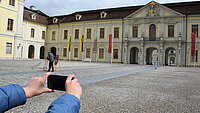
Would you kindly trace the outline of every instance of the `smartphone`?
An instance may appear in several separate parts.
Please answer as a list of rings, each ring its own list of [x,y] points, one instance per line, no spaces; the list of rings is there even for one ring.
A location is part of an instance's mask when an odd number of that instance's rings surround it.
[[[54,90],[66,91],[65,84],[66,81],[68,76],[56,75],[49,75],[47,81],[47,87]],[[72,80],[74,79],[73,77]]]

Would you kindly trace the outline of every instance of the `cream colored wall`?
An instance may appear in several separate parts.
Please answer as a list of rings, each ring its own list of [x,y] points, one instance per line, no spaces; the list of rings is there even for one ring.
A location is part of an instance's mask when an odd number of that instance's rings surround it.
[[[17,17],[18,11],[17,12],[18,6],[18,1],[16,0],[15,5],[16,6],[10,6],[9,4],[9,0],[1,0],[0,5],[0,40],[1,38],[0,42],[0,46],[1,50],[0,53],[0,57],[5,58],[12,58],[14,54],[14,37],[16,30]],[[12,54],[6,54],[6,44],[7,42],[12,43]],[[7,29],[8,19],[13,19],[14,21],[13,25],[13,29],[12,31],[8,31]]]
[[[57,24],[55,25],[49,25],[48,28],[48,37],[47,41],[48,45],[48,49],[52,48],[50,47],[54,47],[58,48],[60,44],[61,49],[60,54],[60,55],[62,59],[68,59],[68,55],[67,53],[67,57],[62,57],[63,55],[63,48],[66,48],[68,40],[64,40],[64,30],[68,30],[68,36],[69,38],[71,34],[71,56],[72,60],[81,60],[81,54],[79,50],[79,56],[78,58],[74,58],[74,48],[79,48],[79,39],[74,39],[75,35],[75,29],[79,29],[79,38],[83,33],[84,37],[84,42],[88,44],[84,44],[84,50],[86,50],[86,48],[91,48],[91,59],[92,57],[92,52],[94,37],[97,36],[98,36],[98,42],[104,43],[102,44],[98,44],[98,49],[102,47],[105,48],[105,52],[104,55],[105,55],[104,59],[98,59],[98,61],[106,62],[107,51],[108,47],[108,38],[109,34],[113,34],[114,36],[114,27],[119,27],[119,39],[114,39],[114,42],[118,42],[121,43],[122,41],[122,21],[120,20],[116,20],[110,21],[112,20],[107,20],[105,21],[94,21],[78,22],[68,23],[64,23],[59,26],[62,28],[59,28]],[[114,44],[115,48],[120,48],[118,53],[119,59],[115,59],[115,62],[121,62],[121,44]],[[105,38],[103,39],[99,39],[100,34],[100,28],[105,28]],[[87,30],[89,27],[92,31],[91,32],[91,39],[86,39],[87,35]],[[52,31],[56,31],[56,37],[56,41],[52,41]],[[57,39],[59,39],[59,33],[61,29],[61,38],[62,36],[60,43]],[[83,52],[85,52],[84,57],[86,57],[86,51]]]
[[[199,67],[200,63],[200,16],[191,16],[193,17],[188,17],[188,26],[187,24],[188,28],[188,32],[187,30],[188,36],[187,34],[187,39],[188,45],[187,43],[188,47],[187,45],[187,51],[188,65],[192,66],[193,65],[194,65],[194,62],[191,62],[191,37],[192,29],[192,25],[198,25],[198,37],[196,38],[196,42],[199,42],[197,43],[196,44],[196,50],[198,50],[198,62],[195,63],[195,65],[198,65]]]

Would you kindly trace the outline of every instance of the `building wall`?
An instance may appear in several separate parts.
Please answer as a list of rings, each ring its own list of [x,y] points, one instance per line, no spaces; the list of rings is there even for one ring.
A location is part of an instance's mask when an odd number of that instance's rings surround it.
[[[29,21],[24,20],[23,22],[22,39],[21,38],[22,42],[21,48],[22,50],[21,57],[23,58],[27,58],[29,57],[28,54],[30,50],[29,49],[29,48],[31,45],[34,46],[34,59],[40,59],[40,48],[45,45],[45,39],[48,39],[47,38],[47,36],[44,37],[46,38],[44,39],[42,39],[42,31],[46,31],[45,32],[47,35],[47,25],[37,23]],[[31,31],[32,27],[35,31],[34,33],[34,37],[31,37]]]
[[[114,43],[113,48],[115,49],[119,49],[118,52],[118,59],[113,59],[113,62],[121,62],[122,36],[122,31],[123,27],[122,20],[107,20],[105,21],[87,21],[81,22],[65,23],[58,25],[49,25],[48,28],[48,38],[46,41],[47,46],[47,50],[50,50],[51,47],[56,47],[57,49],[57,53],[60,57],[62,59],[68,60],[70,55],[69,56],[69,51],[68,49],[67,57],[63,57],[63,48],[67,48],[68,40],[64,39],[64,30],[68,30],[68,37],[72,36],[71,37],[71,60],[82,60],[86,58],[86,48],[90,48],[91,53],[90,55],[90,59],[91,57],[92,61],[106,62],[110,62],[111,58],[110,59],[111,55],[108,52],[108,45],[109,39],[108,41],[109,34],[114,34],[114,27],[119,27],[119,38],[115,39],[114,38]],[[76,48],[80,49],[79,45],[81,35],[84,35],[84,48],[84,54],[82,54],[79,50],[78,57],[74,57],[74,48]],[[104,58],[99,58],[99,51],[96,52],[98,53],[95,53],[91,50],[93,50],[94,40],[95,37],[97,37],[98,49],[99,50],[99,48],[104,48]],[[106,38],[102,39],[99,38],[100,34],[100,28],[105,28],[105,37]],[[91,39],[86,39],[87,33],[87,29],[90,28],[91,30]],[[79,29],[79,39],[75,39],[75,30],[78,29]],[[56,31],[56,40],[52,40],[52,31]]]
[[[199,15],[195,15],[193,16],[189,16],[188,19],[187,29],[188,28],[187,32],[188,30],[187,35],[187,66],[195,66],[193,65],[197,66],[200,66],[200,55],[199,57],[200,53],[199,54],[200,50],[200,17]],[[192,60],[191,53],[191,37],[192,29],[192,25],[198,25],[198,35],[196,39],[196,49],[198,52],[196,57],[195,55],[195,60],[197,56],[197,62],[193,62]]]
[[[13,6],[9,5],[9,0],[1,0],[0,5],[0,47],[1,49],[0,54],[0,58],[13,58],[14,56],[14,49],[15,45],[14,41],[14,37],[16,33],[17,18],[18,10],[18,0],[16,0],[15,5],[16,6]],[[13,29],[12,31],[8,31],[7,29],[8,19],[13,19],[14,23],[13,25]],[[6,45],[7,41],[8,43],[12,43],[12,53],[10,54],[6,54]]]

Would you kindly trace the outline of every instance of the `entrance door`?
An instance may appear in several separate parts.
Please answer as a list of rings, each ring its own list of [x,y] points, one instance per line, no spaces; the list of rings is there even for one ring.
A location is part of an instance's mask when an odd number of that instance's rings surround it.
[[[51,48],[51,53],[55,54],[53,55],[56,56],[56,48],[54,47]]]
[[[130,64],[138,64],[138,57],[139,49],[135,47],[133,47],[130,52]]]
[[[44,59],[44,55],[45,49],[43,45],[40,49],[40,59]]]
[[[34,58],[34,46],[32,45],[29,46],[28,58]]]
[[[149,41],[156,41],[156,25],[155,24],[151,24],[149,28]]]

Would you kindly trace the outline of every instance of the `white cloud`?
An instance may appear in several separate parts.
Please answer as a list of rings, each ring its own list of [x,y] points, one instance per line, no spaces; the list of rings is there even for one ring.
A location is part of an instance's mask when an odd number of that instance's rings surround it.
[[[25,3],[25,5],[29,7],[31,5],[35,5],[37,9],[41,10],[42,11],[48,15],[52,16],[53,15],[66,15],[74,12],[81,11],[98,9],[109,8],[122,7],[129,6],[144,5],[151,1],[152,0],[141,0],[137,1],[133,0],[96,0],[26,0]],[[156,2],[161,3],[171,3],[178,2],[195,1],[199,1],[197,0],[175,0],[171,1],[167,0],[155,0]]]

